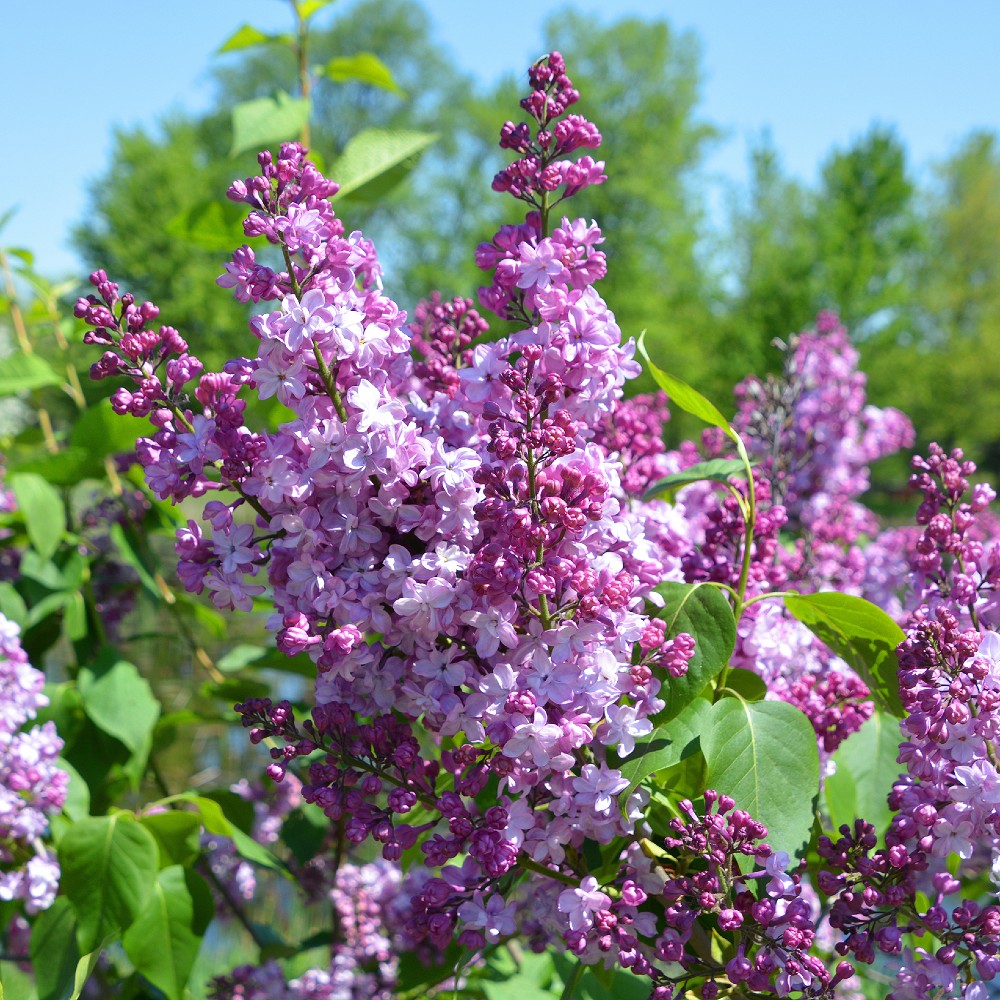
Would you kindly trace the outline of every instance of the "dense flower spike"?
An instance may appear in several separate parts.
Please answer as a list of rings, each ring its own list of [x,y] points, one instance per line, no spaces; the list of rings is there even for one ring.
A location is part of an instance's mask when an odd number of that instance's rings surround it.
[[[52,906],[58,886],[60,867],[54,853],[44,842],[51,817],[61,809],[67,793],[68,775],[55,765],[64,744],[51,721],[24,731],[21,727],[49,702],[42,692],[45,676],[31,666],[19,640],[19,628],[0,614],[0,900],[21,900],[29,914]]]

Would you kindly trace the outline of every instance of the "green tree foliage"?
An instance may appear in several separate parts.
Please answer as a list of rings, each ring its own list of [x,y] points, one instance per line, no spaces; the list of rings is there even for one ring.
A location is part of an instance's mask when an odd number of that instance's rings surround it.
[[[107,173],[91,185],[89,210],[85,221],[75,228],[73,240],[89,266],[100,267],[135,291],[136,296],[170,304],[169,313],[160,317],[215,359],[245,331],[245,322],[220,291],[214,289],[214,278],[221,273],[224,257],[215,232],[223,219],[235,224],[238,216],[221,197],[236,171],[245,176],[253,169],[253,157],[243,157],[237,164],[226,158],[228,143],[226,116],[221,112],[199,120],[176,116],[162,122],[158,136],[141,127],[116,132],[111,163]],[[183,221],[198,215],[208,226],[188,228]],[[239,230],[232,230],[231,242],[236,245]]]
[[[761,371],[768,367],[770,341],[804,327],[815,314],[817,294],[814,282],[816,249],[811,217],[813,209],[812,197],[800,184],[784,175],[777,152],[766,137],[751,152],[749,192],[735,204],[731,220],[730,265],[735,287],[727,306],[724,322],[731,348],[725,354],[723,384],[732,385],[750,371]]]
[[[157,130],[138,129],[117,133],[109,172],[91,185],[88,218],[74,231],[74,242],[90,266],[104,266],[110,274],[154,301],[171,303],[170,315],[162,317],[193,341],[207,362],[218,363],[245,350],[245,325],[213,283],[232,248],[240,243],[240,211],[225,200],[224,192],[232,178],[256,172],[253,154],[230,159],[230,109],[241,102],[296,87],[297,68],[292,51],[280,45],[267,45],[228,54],[215,72],[218,88],[216,110],[202,118],[178,116],[164,121]],[[325,166],[342,150],[352,136],[368,127],[420,129],[442,133],[439,161],[454,149],[454,112],[468,84],[431,42],[428,16],[411,0],[370,0],[356,5],[328,28],[313,31],[309,59],[314,65],[362,51],[376,52],[390,68],[401,90],[410,97],[356,81],[337,82],[321,75],[313,88],[312,148]],[[401,169],[344,201],[339,210],[349,230],[361,227],[381,244],[397,245],[396,234],[410,232],[407,214],[420,188],[407,193],[392,189],[404,174]]]
[[[953,155],[937,166],[936,183],[926,200],[927,251],[914,266],[916,315],[911,329],[880,357],[872,369],[872,385],[911,415],[923,439],[937,439],[950,446],[961,443],[969,454],[995,471],[1000,467],[1000,432],[991,416],[1000,410],[1000,383],[989,375],[989,361],[1000,353],[1000,150],[994,132],[971,133]]]
[[[898,331],[913,320],[906,313],[914,291],[914,257],[923,244],[923,227],[914,210],[914,187],[907,167],[905,147],[893,131],[876,125],[846,150],[833,152],[824,163],[813,222],[816,237],[818,266],[814,278],[821,299],[838,312],[857,338],[863,340],[879,331]]]

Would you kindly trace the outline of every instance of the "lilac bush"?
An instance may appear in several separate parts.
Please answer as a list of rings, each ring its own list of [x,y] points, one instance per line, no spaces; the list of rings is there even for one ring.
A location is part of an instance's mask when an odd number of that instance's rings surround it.
[[[892,997],[981,997],[1000,966],[1000,908],[987,901],[980,873],[1000,867],[1000,774],[997,770],[1000,642],[991,629],[1000,561],[984,516],[993,491],[969,484],[972,464],[936,449],[914,464],[921,531],[886,534],[862,502],[872,461],[912,445],[913,431],[903,414],[870,406],[847,333],[831,313],[786,344],[781,376],[741,383],[732,424],[689,386],[649,365],[666,394],[623,401],[625,386],[642,368],[595,286],[608,268],[598,224],[565,213],[567,199],[606,179],[597,127],[571,110],[579,99],[558,52],[531,67],[523,121],[503,124],[500,145],[517,157],[492,183],[528,210],[475,250],[487,280],[476,304],[435,294],[408,318],[385,292],[375,247],[359,232],[348,233],[328,200],[337,192],[296,142],[259,155],[260,175],[234,182],[228,197],[250,209],[243,230],[276,250],[237,249],[217,283],[255,305],[253,353],[208,373],[179,333],[98,270],[76,311],[104,352],[92,374],[128,380],[111,397],[116,413],[150,418],[155,431],[136,445],[147,484],[158,500],[202,502],[176,536],[179,579],[224,612],[264,608],[277,651],[312,661],[316,681],[309,709],[254,696],[235,706],[252,742],[269,746],[268,776],[328,819],[328,890],[338,917],[331,964],[290,980],[274,961],[215,980],[213,997],[344,997],[408,995],[398,953],[449,963],[427,986],[465,990],[509,941],[564,954],[564,997],[585,974],[622,987],[640,977],[649,996],[855,996],[861,965],[895,963]],[[892,822],[879,831],[863,816],[834,827],[836,775],[887,792]],[[850,776],[848,748],[903,719],[895,774]],[[672,404],[712,424],[702,439],[668,451],[661,438]],[[247,398],[278,400],[288,415],[274,431],[249,426]],[[375,844],[382,860],[360,865],[342,858]]]

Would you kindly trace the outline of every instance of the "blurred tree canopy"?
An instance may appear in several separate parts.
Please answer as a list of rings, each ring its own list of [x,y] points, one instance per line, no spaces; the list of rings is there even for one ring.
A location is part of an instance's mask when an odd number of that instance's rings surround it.
[[[750,371],[762,373],[777,359],[771,341],[809,325],[820,308],[837,309],[861,347],[873,403],[898,406],[914,419],[921,442],[963,443],[971,454],[1000,470],[1000,433],[990,415],[1000,406],[1000,382],[983,377],[984,361],[1000,350],[1000,153],[993,133],[976,133],[937,167],[931,184],[918,185],[901,141],[892,129],[878,124],[825,159],[816,185],[805,185],[784,173],[778,151],[766,137],[752,149],[748,187],[733,194],[728,212],[707,213],[705,157],[720,130],[699,116],[700,54],[696,37],[674,31],[666,21],[594,19],[569,9],[546,24],[546,47],[562,50],[583,98],[579,109],[602,129],[609,181],[582,194],[574,211],[596,218],[607,236],[609,273],[601,288],[627,336],[646,330],[653,357],[727,407],[730,386]],[[362,228],[381,249],[389,292],[408,307],[437,287],[444,295],[473,295],[481,279],[471,251],[503,222],[517,219],[516,205],[489,191],[491,177],[505,160],[495,141],[503,118],[515,117],[525,73],[479,90],[434,41],[428,16],[415,0],[361,0],[310,37],[312,62],[370,50],[388,65],[407,97],[356,82],[336,84],[322,77],[315,84],[311,142],[322,163],[329,163],[363,127],[422,129],[440,135],[403,182],[371,185],[337,206],[348,229]],[[244,316],[214,283],[229,250],[240,242],[239,213],[223,199],[230,179],[256,172],[253,156],[229,159],[229,108],[241,101],[295,88],[296,66],[291,52],[270,48],[227,54],[215,69],[216,109],[201,117],[170,117],[155,128],[118,132],[108,172],[93,183],[88,218],[74,232],[84,259],[165,308],[163,319],[179,328],[212,364],[247,351]]]

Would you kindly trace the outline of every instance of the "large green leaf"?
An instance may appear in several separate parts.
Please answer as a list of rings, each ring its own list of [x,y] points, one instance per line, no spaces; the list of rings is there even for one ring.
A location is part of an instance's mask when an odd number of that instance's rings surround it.
[[[210,891],[201,876],[178,865],[173,865],[160,872],[152,889],[148,903],[124,934],[123,945],[126,953],[138,971],[166,995],[171,1000],[180,1000],[214,909]]]
[[[237,105],[232,110],[233,140],[229,155],[234,156],[252,150],[259,150],[273,144],[298,139],[311,114],[311,102],[306,98],[294,98],[281,90],[272,97],[257,98]]]
[[[637,741],[634,751],[620,766],[621,775],[630,783],[619,799],[623,811],[631,793],[650,775],[674,766],[699,751],[699,736],[711,709],[711,703],[704,698],[696,698],[677,716],[667,723],[660,726],[645,738]]]
[[[860,730],[848,737],[831,757],[836,769],[824,781],[824,791],[832,830],[836,832],[843,823],[852,826],[856,818],[863,818],[872,824],[881,837],[887,828],[892,814],[886,799],[901,770],[897,762],[901,735],[898,720],[877,710]]]
[[[695,482],[708,481],[727,483],[734,477],[746,478],[746,467],[741,459],[711,459],[691,466],[679,472],[668,475],[650,486],[643,495],[643,500],[648,500],[665,495],[669,499],[676,495],[678,490]]]
[[[161,870],[174,865],[190,866],[200,854],[200,842],[201,822],[196,814],[180,810],[170,810],[165,812],[151,813],[140,818],[140,823],[153,835],[157,842]]]
[[[333,201],[361,188],[392,169],[407,162],[415,162],[416,156],[437,139],[436,134],[405,130],[394,131],[370,128],[360,132],[349,141],[341,155],[330,168],[330,176],[341,186]]]
[[[899,695],[896,648],[904,639],[903,631],[884,611],[865,599],[843,593],[825,592],[813,594],[785,596],[784,603],[789,612],[806,626],[826,645],[856,671],[869,688],[876,703],[884,710],[900,718],[905,714]]]
[[[67,1000],[72,995],[77,966],[80,956],[76,941],[77,923],[70,901],[64,896],[57,896],[52,906],[38,915],[32,928],[30,947],[32,963],[35,973],[39,1000]]]
[[[34,549],[45,559],[50,558],[59,546],[65,532],[66,518],[64,503],[58,491],[39,475],[32,473],[19,473],[10,477],[10,485],[15,495],[19,511],[24,520],[29,539]]]
[[[158,871],[158,854],[155,839],[128,813],[118,813],[110,816],[88,817],[77,822],[64,834],[58,846],[61,875],[60,890],[71,901],[78,921],[78,946],[84,954],[94,951],[107,937],[129,927],[147,904]]]
[[[151,743],[153,730],[160,713],[160,705],[148,683],[139,673],[134,665],[118,657],[113,650],[105,649],[95,662],[82,668],[77,679],[84,710],[89,718],[102,730],[116,738],[135,754],[147,751]]]
[[[653,379],[668,395],[672,404],[709,424],[722,430],[733,440],[737,440],[738,436],[718,408],[709,400],[685,382],[678,378],[665,372],[653,363],[645,347],[645,330],[638,339],[637,351],[642,356]]]
[[[401,96],[406,96],[404,91],[397,84],[390,69],[375,54],[368,52],[360,52],[350,56],[335,57],[320,68],[320,72],[335,82],[356,81],[378,87]]]
[[[47,362],[37,355],[17,353],[5,356],[0,363],[0,397],[5,397],[49,386],[63,385],[64,380]]]
[[[664,677],[661,695],[666,703],[665,710],[656,718],[659,723],[674,718],[702,692],[708,683],[726,667],[735,647],[736,625],[731,606],[720,589],[709,584],[688,584],[670,581],[657,586],[656,591],[664,600],[664,605],[655,614],[667,624],[667,635],[671,638],[682,632],[692,635],[696,641],[695,650],[686,674],[680,678]]]
[[[737,698],[725,698],[714,705],[701,735],[701,749],[708,763],[707,787],[732,796],[738,805],[768,828],[768,841],[774,849],[796,854],[802,851],[808,842],[814,821],[814,805],[819,789],[819,758],[815,734],[807,717],[794,706],[781,701],[746,702]]]
[[[63,804],[63,814],[74,821],[82,819],[88,816],[90,811],[90,790],[80,773],[65,758],[59,758],[58,768],[68,774],[69,779],[66,797]],[[64,730],[60,728],[60,735],[64,734]]]

